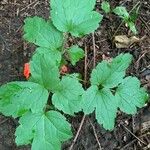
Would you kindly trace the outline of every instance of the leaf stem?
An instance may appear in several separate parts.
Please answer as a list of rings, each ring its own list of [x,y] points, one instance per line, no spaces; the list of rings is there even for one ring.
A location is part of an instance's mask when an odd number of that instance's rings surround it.
[[[64,54],[66,50],[65,47],[68,37],[68,34],[66,32],[64,35],[64,38],[62,46],[62,56]]]

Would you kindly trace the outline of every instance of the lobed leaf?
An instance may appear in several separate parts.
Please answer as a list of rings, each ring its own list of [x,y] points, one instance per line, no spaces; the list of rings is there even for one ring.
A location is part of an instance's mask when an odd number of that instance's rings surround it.
[[[22,116],[26,111],[30,110],[34,113],[38,112],[42,112],[47,102],[48,98],[48,91],[38,84],[30,82],[11,82],[9,83],[4,85],[0,87],[0,112],[4,114],[6,116],[11,116],[15,117]]]
[[[97,29],[99,25],[99,23],[102,19],[102,15],[94,11],[93,11],[95,3],[96,0],[81,0],[83,1],[77,0],[51,0],[51,8],[52,8],[51,12],[52,20],[57,29],[63,32],[70,32],[72,35],[77,37],[85,35],[90,33]]]
[[[148,98],[148,95],[143,88],[140,88],[140,82],[137,78],[133,77],[129,77],[131,76],[127,77],[126,77],[118,87],[116,91],[116,92],[115,96],[118,103],[118,107],[124,112],[128,114],[135,114],[137,111],[136,107],[140,107],[139,108],[143,107]]]
[[[77,62],[84,57],[84,51],[80,48],[77,46],[72,46],[71,48],[67,50],[67,51],[69,55],[70,60],[72,64],[73,65],[77,64],[75,63]]]
[[[90,80],[92,85],[100,85],[104,87],[111,88],[116,87],[122,81],[124,76],[125,76],[125,72],[130,63],[131,63],[132,57],[130,54],[120,54],[120,55],[113,59],[110,63],[106,61],[105,60],[98,64],[96,68],[94,69],[93,70],[91,74],[91,78]]]
[[[98,122],[99,123],[104,125],[102,126],[106,129],[111,130],[114,128],[114,124],[117,110],[117,104],[113,95],[110,90],[106,88],[100,89],[98,89],[98,87],[94,85],[87,89],[87,90],[83,96],[83,110],[85,114],[87,114],[92,113],[95,109],[96,118]]]
[[[48,48],[53,50],[62,48],[63,42],[63,34],[56,29],[53,25],[51,21],[46,21],[42,18],[36,16],[34,17],[29,17],[23,22],[25,22],[24,29],[24,39],[32,43],[33,43],[38,46]]]
[[[120,6],[116,7],[113,11],[113,12],[125,20],[128,20],[130,16],[126,9],[126,7]]]
[[[148,98],[148,95],[143,88],[140,88],[140,81],[136,78],[132,77],[128,77],[124,78],[125,76],[125,71],[129,65],[131,61],[132,56],[129,54],[120,54],[120,55],[113,59],[112,62],[108,63],[107,61],[103,61],[97,65],[97,67],[92,71],[91,78],[91,84],[92,84],[83,95],[82,100],[83,98],[82,105],[83,111],[87,114],[92,113],[95,109],[96,118],[99,123],[102,124],[105,129],[109,129],[110,130],[114,128],[114,125],[117,109],[118,108],[124,112],[129,113],[127,114],[132,114],[136,113],[137,109],[136,107],[140,107],[139,108],[143,107]]]
[[[38,47],[37,49],[36,47],[36,50],[33,55],[32,57],[34,58],[35,56],[35,58],[39,56],[40,55],[48,55],[50,57],[51,61],[50,61],[52,65],[58,66],[59,68],[61,61],[62,56],[61,58],[61,52],[59,51],[53,50],[46,48],[42,47]]]
[[[31,77],[30,81],[38,83],[43,86],[47,89],[51,91],[52,92],[56,89],[60,81],[59,76],[60,76],[59,71],[58,64],[60,64],[61,56],[60,52],[58,51],[49,51],[48,49],[44,48],[38,48],[32,58],[30,62],[31,73]]]
[[[102,11],[103,9],[105,13],[109,13],[111,11],[109,2],[105,1],[103,1],[101,5]]]
[[[60,150],[61,148],[61,142],[63,142],[66,140],[67,140],[72,137],[72,133],[71,130],[70,125],[66,120],[64,116],[59,113],[55,111],[49,111],[44,114],[42,113],[36,113],[36,114],[29,112],[22,116],[19,121],[20,125],[16,130],[16,134],[15,132],[16,137],[16,141],[17,145],[29,144],[32,143],[32,150],[42,150],[40,149],[49,150]]]
[[[72,115],[74,115],[75,112],[79,112],[81,109],[81,103],[82,99],[81,97],[84,91],[81,84],[78,82],[77,78],[75,78],[64,76],[61,81],[60,84],[60,86],[58,90],[53,94],[52,98],[52,102],[54,106],[60,110],[61,110],[65,113]]]

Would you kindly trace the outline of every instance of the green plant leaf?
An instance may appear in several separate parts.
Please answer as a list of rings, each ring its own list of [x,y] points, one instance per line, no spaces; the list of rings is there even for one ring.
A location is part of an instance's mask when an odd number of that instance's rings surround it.
[[[123,19],[130,29],[134,34],[137,34],[137,30],[135,24],[132,20],[134,20],[134,17],[133,19],[131,15],[130,17],[130,15],[127,11],[125,7],[121,6],[117,7],[113,10],[113,12],[122,18],[123,18]]]
[[[120,109],[124,112],[128,114],[135,114],[137,111],[136,107],[140,107],[139,108],[143,107],[148,98],[148,95],[143,88],[140,88],[140,83],[138,79],[134,77],[129,77],[131,76],[127,77],[126,77],[118,87],[116,91],[116,92],[115,96],[117,101],[118,101],[118,105]]]
[[[33,113],[40,112],[42,112],[47,102],[48,98],[48,91],[38,84],[30,82],[11,82],[9,83],[4,85],[0,87],[0,112],[4,114],[6,116],[10,116],[17,117],[22,115],[27,111],[28,111],[30,108]]]
[[[103,1],[101,5],[102,10],[106,13],[109,13],[111,11],[109,2],[105,1]]]
[[[46,48],[42,47],[38,47],[33,55],[34,58],[35,56],[35,58],[39,56],[40,55],[48,55],[48,58],[49,56],[51,60],[51,64],[54,65],[58,66],[59,68],[61,61],[62,57],[61,56],[61,52],[59,51],[53,50]]]
[[[98,122],[99,123],[104,125],[102,126],[106,129],[112,130],[114,128],[114,124],[117,110],[117,104],[114,97],[109,89],[104,88],[99,90],[97,86],[91,86],[91,87],[87,89],[83,96],[83,110],[85,114],[87,114],[92,113],[95,109],[96,118]]]
[[[75,78],[64,76],[61,81],[60,84],[59,90],[54,93],[52,97],[52,102],[54,106],[60,110],[61,110],[66,113],[72,115],[74,115],[74,112],[79,112],[81,109],[81,103],[82,99],[81,97],[84,91],[81,84],[80,84],[76,78]]]
[[[131,11],[130,20],[130,21],[135,22],[137,20],[140,13],[139,12],[141,5],[138,5],[140,6],[136,6],[138,7],[132,10],[134,11]]]
[[[30,42],[33,43],[38,46],[43,47],[49,48],[53,50],[57,49],[61,49],[59,48],[62,47],[63,43],[63,34],[56,29],[51,22],[52,21],[47,21],[47,22],[43,19],[39,17],[36,16],[32,18],[30,17],[29,16],[26,20],[25,18],[24,33],[24,39],[25,39]]]
[[[126,9],[126,7],[120,6],[116,7],[113,11],[116,15],[117,13],[117,15],[125,20],[128,20],[130,16]]]
[[[60,76],[59,71],[58,65],[60,62],[61,56],[60,52],[56,51],[48,51],[47,49],[43,48],[38,48],[36,52],[33,56],[31,61],[30,62],[31,73],[31,77],[30,81],[38,83],[44,86],[44,87],[52,92],[56,89],[60,81],[59,76]]]
[[[83,1],[77,0],[51,0],[51,8],[52,8],[51,12],[52,20],[57,29],[63,32],[70,32],[73,36],[77,36],[77,37],[85,35],[90,33],[97,29],[99,25],[99,23],[102,19],[102,15],[94,11],[93,11],[96,0],[81,0]]]
[[[127,23],[131,31],[135,34],[137,34],[137,30],[135,25],[134,22],[128,21]]]
[[[70,125],[66,120],[64,116],[59,113],[55,111],[49,111],[44,114],[40,113],[34,114],[30,112],[26,113],[25,115],[21,117],[19,121],[20,125],[16,130],[16,134],[15,132],[16,137],[16,141],[17,145],[29,144],[32,143],[32,150],[60,150],[61,148],[61,142],[63,142],[66,140],[67,140],[72,137],[72,133],[71,130]]]
[[[133,77],[128,77],[124,78],[125,76],[125,71],[129,65],[131,61],[132,55],[128,54],[121,54],[112,60],[111,62],[103,61],[97,65],[97,66],[93,71],[91,77],[91,84],[92,84],[83,95],[82,100],[82,107],[85,114],[87,114],[92,113],[95,109],[96,118],[99,123],[102,124],[105,129],[109,129],[109,130],[113,129],[117,110],[118,106],[123,112],[129,113],[127,114],[132,114],[136,113],[137,109],[136,107],[140,107],[139,108],[143,107],[145,103],[148,99],[148,95],[144,89],[140,87],[140,83],[138,79]]]
[[[74,64],[75,66],[76,62],[77,62],[84,57],[84,51],[80,48],[77,46],[72,46],[71,48],[67,50],[70,60],[73,66]]]
[[[100,85],[104,87],[111,88],[116,87],[122,81],[124,76],[125,76],[125,71],[131,62],[133,56],[127,53],[128,54],[121,54],[112,60],[112,62],[103,61],[97,65],[97,67],[92,71],[91,78],[90,80],[92,85],[96,85],[100,86]]]

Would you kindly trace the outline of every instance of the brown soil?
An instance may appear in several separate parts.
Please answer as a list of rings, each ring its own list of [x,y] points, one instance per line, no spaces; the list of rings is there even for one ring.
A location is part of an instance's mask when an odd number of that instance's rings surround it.
[[[48,19],[49,13],[49,5],[48,0],[42,0],[38,1],[34,0],[0,0],[0,85],[13,80],[24,80],[22,73],[24,63],[28,62],[34,50],[34,46],[25,42],[22,38],[23,32],[22,28],[24,19],[28,16],[38,15]],[[77,140],[74,146],[74,150],[99,150],[98,142],[96,140],[95,136],[96,134],[103,150],[146,150],[150,149],[150,105],[148,104],[144,108],[139,110],[137,114],[133,116],[118,112],[115,129],[111,132],[105,130],[97,123],[93,114],[90,115],[86,118]],[[114,15],[105,16],[100,28],[94,33],[97,54],[96,57],[96,63],[102,60],[102,55],[104,55],[111,58],[123,52],[128,52],[133,55],[134,59],[127,73],[130,75],[135,75],[140,79],[142,84],[150,94],[150,0],[141,0],[141,6],[137,23],[137,27],[139,32],[138,37],[143,38],[141,37],[145,36],[144,40],[137,44],[127,49],[117,49],[112,42],[112,38],[114,34],[121,22],[119,18]],[[0,150],[30,150],[30,146],[17,147],[15,144],[15,138],[14,133],[19,121],[9,118],[7,118],[0,114]],[[68,44],[78,43],[82,47],[87,49],[88,57],[87,75],[89,75],[93,66],[93,50],[92,33],[82,39],[75,39],[70,37]],[[126,0],[128,1],[119,0],[111,2],[111,5],[115,7],[120,4],[124,4],[130,11],[139,0]],[[78,116],[69,118],[70,122],[72,124],[74,136],[75,135],[80,125],[83,114],[79,114]],[[84,76],[84,60],[81,60],[76,67],[69,66],[71,72],[79,72]],[[127,29],[123,24],[115,35],[119,35],[123,34],[130,35]],[[67,150],[70,146],[73,139],[63,144],[62,149]],[[96,10],[101,12],[100,5],[101,0],[97,0]]]

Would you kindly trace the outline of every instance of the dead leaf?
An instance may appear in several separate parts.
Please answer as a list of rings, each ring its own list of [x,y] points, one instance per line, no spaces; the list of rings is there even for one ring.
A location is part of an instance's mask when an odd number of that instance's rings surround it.
[[[117,35],[119,36],[115,36],[114,41],[115,44],[117,48],[127,48],[131,46],[131,45],[135,43],[138,43],[142,40],[140,39],[135,36],[133,36],[129,38],[125,35]]]

